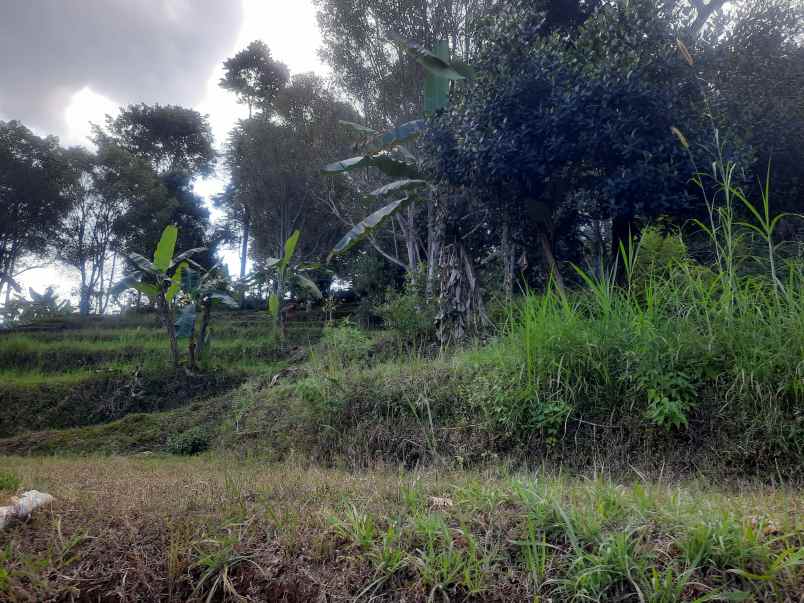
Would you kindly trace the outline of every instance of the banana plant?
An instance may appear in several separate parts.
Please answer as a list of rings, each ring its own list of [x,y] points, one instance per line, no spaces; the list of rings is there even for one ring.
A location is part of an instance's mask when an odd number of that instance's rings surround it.
[[[173,257],[179,229],[174,225],[168,225],[164,230],[155,250],[153,262],[138,253],[130,253],[125,257],[133,269],[132,273],[115,285],[113,292],[117,294],[128,289],[134,289],[146,295],[155,302],[158,314],[169,339],[171,358],[174,369],[179,367],[179,355],[175,323],[175,299],[181,288],[182,273],[185,269],[192,268],[204,270],[190,258],[207,250],[202,247],[191,249]]]
[[[260,280],[269,283],[269,293],[267,305],[267,311],[273,320],[276,331],[279,335],[283,342],[286,336],[286,309],[285,305],[288,288],[291,284],[304,290],[317,299],[322,299],[322,294],[317,285],[303,273],[319,268],[314,264],[291,263],[300,237],[300,231],[296,230],[285,242],[282,258],[268,258],[264,265],[264,269],[250,275],[250,281]]]
[[[341,124],[354,130],[362,138],[357,147],[362,149],[361,155],[326,165],[322,171],[328,175],[338,175],[362,168],[374,167],[395,181],[370,193],[370,197],[385,201],[389,198],[395,197],[353,227],[342,237],[329,254],[328,260],[347,251],[374,233],[388,220],[411,204],[422,199],[421,191],[431,185],[422,175],[418,160],[408,148],[409,143],[413,142],[425,131],[426,119],[418,119],[403,124],[384,133],[354,122],[340,121]],[[424,115],[434,114],[448,105],[450,83],[469,79],[473,76],[471,68],[459,62],[449,60],[449,47],[446,41],[440,42],[433,52],[417,44],[395,38],[391,39],[426,69]]]
[[[208,346],[210,334],[209,329],[212,308],[215,303],[221,303],[233,309],[239,308],[240,304],[234,299],[230,280],[226,269],[218,265],[204,272],[189,266],[181,271],[181,288],[189,301],[183,308],[176,321],[176,333],[178,338],[188,338],[188,364],[190,369],[197,368],[199,360]],[[197,320],[199,313],[201,318]]]

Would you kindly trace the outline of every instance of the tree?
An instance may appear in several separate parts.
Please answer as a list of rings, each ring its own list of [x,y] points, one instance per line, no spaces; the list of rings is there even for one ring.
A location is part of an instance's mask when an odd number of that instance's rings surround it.
[[[444,43],[452,59],[468,61],[482,42],[475,34],[476,24],[498,3],[488,0],[316,0],[323,45],[321,56],[330,66],[337,86],[361,113],[360,123],[377,132],[385,131],[419,119],[431,110],[426,104],[426,86],[422,87],[427,71],[414,55],[406,50],[407,43],[435,51],[437,45]],[[432,294],[440,240],[435,196],[427,193],[426,203],[409,205],[386,223],[391,227],[374,233],[368,240],[373,249],[389,262],[410,272],[424,262],[428,264],[428,291]],[[331,208],[338,219],[350,227],[357,225],[373,207],[363,193],[339,199],[340,204]],[[352,175],[360,189],[359,193],[375,190],[384,183],[375,170],[363,170]],[[441,82],[439,88],[449,90],[449,85]],[[393,43],[404,39],[405,44]]]
[[[258,268],[269,258],[280,256],[285,243],[295,230],[304,229],[305,237],[296,252],[303,258],[319,258],[331,248],[337,234],[332,228],[326,204],[328,199],[347,193],[349,188],[342,185],[334,186],[320,178],[319,165],[334,152],[344,152],[348,146],[346,131],[338,127],[338,119],[354,117],[354,112],[347,106],[336,100],[321,78],[310,74],[295,75],[290,83],[275,99],[275,119],[268,121],[258,117],[240,121],[230,136],[226,152],[226,163],[232,178],[223,200],[236,220],[241,212],[247,213],[252,230],[253,245],[251,254]]]
[[[105,310],[105,301],[109,300],[103,296],[104,280],[104,270],[114,250],[116,228],[126,206],[117,195],[104,195],[100,193],[96,179],[104,178],[100,172],[103,168],[97,166],[97,158],[80,147],[67,151],[68,161],[75,175],[67,193],[72,200],[72,208],[56,236],[57,243],[56,247],[58,259],[77,270],[80,276],[79,295],[79,311],[82,316],[88,315],[92,308],[93,301],[97,301],[96,310],[101,313]],[[114,261],[109,281],[114,280]]]
[[[263,42],[258,40],[250,43],[249,46],[224,62],[224,76],[219,83],[221,87],[236,94],[240,102],[247,105],[249,113],[249,118],[253,117],[253,111],[256,107],[266,119],[270,117],[273,109],[272,105],[275,98],[288,82],[290,76],[288,68],[284,64],[273,59],[269,47]]]
[[[561,276],[555,255],[559,237],[566,248],[595,232],[597,224],[604,224],[612,256],[629,233],[635,233],[640,221],[663,216],[687,218],[696,204],[688,185],[691,169],[686,152],[672,135],[672,128],[682,126],[688,131],[693,149],[699,153],[712,130],[705,117],[701,89],[678,51],[675,22],[650,0],[601,6],[571,35],[543,35],[542,9],[528,2],[513,2],[498,12],[497,17],[484,31],[486,42],[478,56],[476,83],[459,96],[452,109],[438,118],[429,139],[433,171],[452,185],[471,187],[487,200],[490,221],[522,247],[543,256],[547,270],[560,284]]]
[[[41,255],[47,250],[60,223],[71,207],[71,200],[67,192],[74,176],[55,137],[39,138],[18,121],[0,122],[0,292],[6,287],[6,300],[10,298],[11,289],[15,287],[14,277],[19,273],[20,262],[28,255]]]
[[[289,71],[285,65],[274,60],[267,45],[261,41],[253,41],[249,46],[224,62],[224,75],[219,84],[222,88],[234,92],[240,102],[248,106],[249,120],[253,119],[255,106],[259,110],[262,121],[266,121],[274,114],[273,103],[277,96],[287,83],[290,77]],[[244,202],[245,194],[238,190],[235,179],[219,199],[219,204],[228,206],[230,222],[239,224],[241,233],[240,279],[245,278],[252,218],[249,205]],[[235,128],[230,136],[230,145],[227,157],[230,171],[237,162],[238,148],[240,144],[237,139],[243,134]]]
[[[732,124],[732,133],[753,151],[755,162],[741,166],[749,170],[755,187],[770,164],[772,172],[770,192],[774,208],[799,213],[804,205],[804,180],[801,167],[804,163],[804,148],[801,143],[804,138],[804,47],[801,36],[804,32],[804,5],[796,0],[742,0],[734,3],[729,14],[714,18],[698,42],[691,46],[694,59],[693,71],[717,94],[711,95],[709,105],[718,122]],[[754,190],[752,195],[759,198],[759,190]]]
[[[107,117],[107,129],[110,136],[123,148],[131,153],[148,161],[160,176],[171,174],[182,174],[190,178],[209,175],[213,170],[215,159],[212,131],[207,117],[194,110],[174,105],[156,105],[150,106],[143,103],[138,105],[130,105],[121,111],[116,118]]]
[[[175,311],[175,299],[182,287],[182,272],[186,269],[193,268],[203,270],[201,266],[192,261],[191,257],[206,250],[202,248],[190,249],[174,257],[174,253],[179,232],[175,225],[168,225],[164,230],[156,247],[152,262],[138,253],[129,253],[126,257],[132,268],[132,272],[114,287],[117,293],[133,288],[155,300],[158,314],[168,337],[173,368],[178,368],[179,360]],[[194,363],[194,356],[190,359]]]
[[[193,110],[180,107],[141,104],[128,106],[115,118],[108,117],[106,130],[96,127],[94,141],[100,147],[116,146],[138,160],[146,162],[160,182],[160,187],[148,187],[148,201],[130,205],[121,222],[125,231],[129,233],[126,238],[129,251],[143,252],[152,248],[160,238],[162,226],[167,222],[180,225],[180,246],[185,248],[206,247],[212,252],[213,246],[207,236],[209,212],[203,205],[202,199],[192,192],[192,179],[212,173],[216,157],[208,118]],[[137,170],[141,169],[142,164],[137,164]]]

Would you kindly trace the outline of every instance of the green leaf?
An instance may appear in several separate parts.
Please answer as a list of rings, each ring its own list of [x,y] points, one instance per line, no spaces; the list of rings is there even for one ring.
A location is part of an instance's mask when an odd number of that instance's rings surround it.
[[[135,274],[124,278],[113,286],[111,293],[116,296],[128,289],[135,287],[135,284],[140,284],[140,278],[139,274]]]
[[[339,174],[362,168],[375,167],[379,169],[387,176],[396,178],[405,177],[415,178],[419,176],[419,171],[414,162],[401,160],[394,157],[387,153],[380,153],[374,156],[366,155],[368,156],[355,157],[327,165],[321,171],[326,174]]]
[[[232,308],[236,309],[240,307],[239,303],[227,293],[222,291],[215,291],[206,295],[207,298],[214,301],[219,301],[224,304]]]
[[[367,144],[365,150],[367,154],[372,154],[404,144],[415,139],[425,130],[426,126],[425,120],[421,119],[407,122],[376,137]]]
[[[425,82],[424,89],[424,111],[425,115],[430,115],[448,106],[449,94],[450,80],[428,72]],[[434,50],[433,55],[447,63],[449,60],[449,45],[447,41],[441,41]]]
[[[338,124],[344,125],[360,133],[367,134],[376,135],[377,131],[369,127],[353,122],[345,120],[338,120]]]
[[[283,256],[278,264],[278,269],[281,273],[285,271],[291,259],[295,252],[300,236],[300,232],[297,228],[285,243]]]
[[[159,293],[159,289],[156,285],[140,282],[132,284],[132,288],[150,297],[156,297]]]
[[[342,254],[369,236],[375,231],[390,217],[410,203],[412,199],[408,196],[388,204],[382,207],[374,212],[362,221],[354,226],[336,245],[330,253],[328,257],[328,261],[336,255]]]
[[[320,263],[314,262],[304,262],[306,263],[301,263],[296,266],[296,271],[303,271],[318,270],[322,267]]]
[[[137,253],[130,253],[125,257],[137,268],[150,276],[154,276],[160,272],[156,265],[143,256]]]
[[[267,310],[270,315],[275,318],[278,316],[279,308],[279,298],[276,294],[272,294],[268,296]]]
[[[200,279],[201,281],[200,273],[196,270],[186,265],[182,272],[180,281],[182,287],[187,294],[192,295],[196,294],[200,285]]]
[[[196,255],[207,251],[208,248],[204,247],[199,247],[197,248],[193,248],[182,253],[175,257],[170,264],[168,270],[172,269],[179,265],[183,261],[187,260],[194,255]]]
[[[301,287],[305,289],[309,292],[317,299],[321,299],[323,296],[319,288],[312,280],[301,274],[294,274],[294,278]]]
[[[370,166],[370,158],[367,156],[358,156],[329,164],[322,168],[322,172],[326,174],[335,174],[344,173],[356,169]]]
[[[459,81],[464,80],[467,78],[445,59],[433,52],[416,43],[406,41],[396,38],[397,43],[403,46],[404,50],[426,69],[430,74],[448,81]]]
[[[195,305],[191,303],[184,307],[175,323],[176,333],[177,338],[188,338],[192,335],[195,326],[196,314]]]
[[[174,225],[168,225],[164,229],[154,255],[154,264],[161,272],[166,272],[170,266],[174,251],[178,235],[178,228]]]
[[[372,192],[371,195],[376,197],[380,197],[396,193],[414,190],[427,186],[428,184],[427,180],[409,179],[403,179],[388,184]]]
[[[187,263],[183,261],[178,267],[171,280],[171,283],[165,294],[165,298],[168,303],[171,303],[182,286],[184,278],[184,272],[188,272],[192,271],[188,267]]]

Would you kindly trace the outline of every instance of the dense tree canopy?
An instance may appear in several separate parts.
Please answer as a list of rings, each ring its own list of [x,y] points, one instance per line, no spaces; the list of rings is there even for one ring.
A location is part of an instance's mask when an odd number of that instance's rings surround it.
[[[199,175],[209,175],[214,167],[215,155],[212,144],[213,138],[207,117],[194,110],[172,105],[157,105],[150,106],[143,103],[124,108],[116,118],[107,117],[107,130],[119,145],[133,154],[150,162],[156,172],[161,175],[181,173],[192,178]]]
[[[274,99],[285,86],[290,77],[288,68],[283,64],[273,59],[269,47],[263,42],[258,40],[253,42],[246,48],[224,62],[224,76],[220,81],[219,85],[223,88],[236,94],[240,103],[247,104],[250,118],[255,108],[267,116],[271,114]]]
[[[71,206],[71,199],[66,191],[73,181],[74,176],[55,137],[41,138],[17,121],[0,122],[0,292],[6,287],[7,296],[10,291],[12,280],[21,260],[30,254],[41,254],[51,245],[53,236]]]

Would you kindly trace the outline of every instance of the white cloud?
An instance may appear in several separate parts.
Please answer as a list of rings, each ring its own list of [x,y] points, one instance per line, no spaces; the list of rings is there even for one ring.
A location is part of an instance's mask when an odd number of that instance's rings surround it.
[[[119,104],[104,96],[94,92],[88,85],[71,96],[70,102],[65,110],[65,119],[67,126],[67,130],[61,141],[65,145],[77,145],[88,146],[92,144],[87,140],[91,133],[91,123],[103,125],[106,114],[114,115],[118,112]]]

